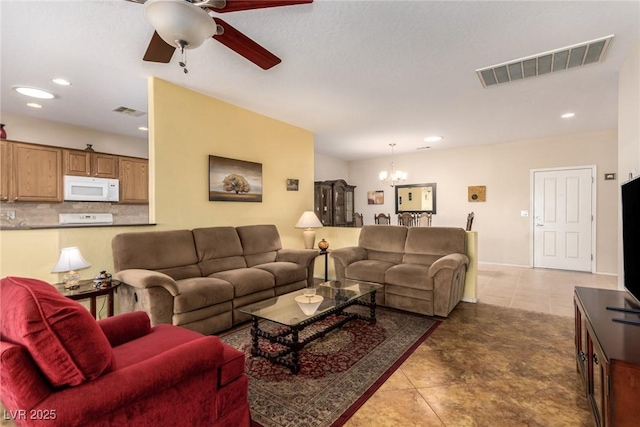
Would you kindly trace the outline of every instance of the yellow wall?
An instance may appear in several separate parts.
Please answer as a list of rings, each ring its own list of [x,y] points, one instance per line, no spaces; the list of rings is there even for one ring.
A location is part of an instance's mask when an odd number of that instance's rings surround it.
[[[77,245],[92,267],[81,272],[83,278],[91,278],[101,270],[113,271],[110,243],[113,236],[122,232],[266,223],[277,224],[284,247],[303,247],[301,232],[293,227],[303,211],[313,209],[313,133],[157,79],[150,79],[149,84],[151,199],[150,209],[151,221],[157,222],[158,226],[88,228],[0,231],[0,277],[11,275],[33,277],[52,282],[60,282],[62,275],[49,273],[58,259],[60,248]],[[263,203],[208,202],[208,158],[209,154],[263,163]],[[300,179],[299,192],[286,191],[286,178]]]
[[[154,162],[151,170],[155,184],[155,209],[151,221],[172,228],[190,228],[217,225],[235,225],[266,223],[276,223],[285,247],[303,247],[301,232],[293,227],[304,210],[313,210],[313,133],[200,94],[158,79],[151,79],[150,84],[152,118],[150,132]],[[213,155],[261,163],[263,176],[263,199],[262,203],[238,202],[208,202],[208,155]],[[286,191],[286,178],[299,179],[299,191]]]

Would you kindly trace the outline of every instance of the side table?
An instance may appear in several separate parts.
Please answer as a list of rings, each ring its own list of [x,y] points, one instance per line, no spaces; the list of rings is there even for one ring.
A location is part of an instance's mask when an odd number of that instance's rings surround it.
[[[320,250],[318,256],[324,256],[324,262],[325,260],[324,269],[324,281],[327,282],[328,280],[328,258],[329,250]]]
[[[95,288],[93,284],[93,280],[81,280],[79,288],[71,290],[72,289],[65,289],[63,284],[56,284],[55,286],[63,296],[76,301],[86,299],[90,299],[90,311],[93,317],[96,318],[96,300],[98,296],[107,295],[107,316],[110,317],[114,315],[114,293],[118,286],[122,283],[116,280],[112,280],[110,288]]]

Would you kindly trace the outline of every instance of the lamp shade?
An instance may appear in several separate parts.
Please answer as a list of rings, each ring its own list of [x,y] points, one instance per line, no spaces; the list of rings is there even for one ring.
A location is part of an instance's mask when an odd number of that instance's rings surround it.
[[[319,228],[323,227],[322,223],[321,223],[316,214],[312,211],[305,211],[302,215],[299,220],[295,226],[295,228],[303,228],[308,229],[315,228]]]
[[[92,265],[83,258],[78,247],[74,247],[61,248],[60,257],[57,263],[53,268],[51,272],[53,273],[62,272],[68,272],[88,268]]]
[[[168,44],[172,46],[178,46],[178,41],[186,42],[185,48],[190,49],[198,47],[205,41],[213,36],[216,31],[216,24],[212,17],[203,9],[185,0],[148,0],[145,4],[144,11],[146,17],[161,38]]]

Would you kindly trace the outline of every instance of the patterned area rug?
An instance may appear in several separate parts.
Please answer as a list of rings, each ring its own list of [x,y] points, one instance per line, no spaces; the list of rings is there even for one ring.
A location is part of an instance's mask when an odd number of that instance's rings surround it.
[[[250,355],[251,346],[250,325],[220,337],[224,342],[246,353],[246,371],[249,376],[249,397],[253,425],[266,427],[341,426],[429,335],[441,322],[424,317],[382,308],[377,308],[377,324],[354,320],[307,345],[300,353],[301,371],[295,376],[289,369],[272,363],[262,358],[255,358]],[[276,345],[261,341],[261,347],[266,351],[278,350]],[[261,328],[278,328],[275,324],[267,322]],[[326,326],[326,322],[333,322],[336,318],[330,317],[317,326]],[[314,332],[313,327],[308,327],[302,333],[309,334]],[[351,307],[348,311],[358,310],[362,307]]]

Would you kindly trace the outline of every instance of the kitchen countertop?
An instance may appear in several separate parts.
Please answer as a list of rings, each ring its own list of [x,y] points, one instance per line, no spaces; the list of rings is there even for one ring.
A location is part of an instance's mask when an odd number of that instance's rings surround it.
[[[0,226],[0,231],[11,230],[31,230],[54,229],[84,228],[107,227],[122,227],[155,226],[155,223],[133,223],[131,224],[68,224],[62,225],[58,224],[52,225],[41,225],[19,226],[12,226],[4,225]]]

